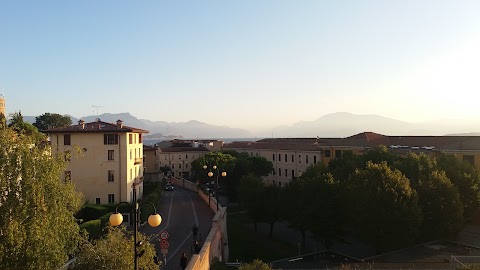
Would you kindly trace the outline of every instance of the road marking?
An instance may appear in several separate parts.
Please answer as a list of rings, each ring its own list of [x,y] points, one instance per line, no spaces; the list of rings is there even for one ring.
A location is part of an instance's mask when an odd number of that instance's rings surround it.
[[[184,240],[178,247],[178,248],[173,251],[167,260],[167,264],[170,260],[170,259],[174,257],[177,252],[181,249],[186,242],[187,241],[192,238],[192,232],[190,232],[186,238]]]
[[[195,206],[191,195],[190,198],[191,202],[194,215],[195,219],[195,222],[198,227],[200,225],[198,221],[197,212],[196,214]]]
[[[149,242],[151,242],[157,239],[157,238],[160,234],[162,231],[166,230],[169,226],[171,213],[172,211],[173,199],[174,195],[172,192],[172,197],[171,195],[169,210],[167,220],[167,225],[166,223],[165,227],[161,228],[158,233],[154,234],[150,236]]]

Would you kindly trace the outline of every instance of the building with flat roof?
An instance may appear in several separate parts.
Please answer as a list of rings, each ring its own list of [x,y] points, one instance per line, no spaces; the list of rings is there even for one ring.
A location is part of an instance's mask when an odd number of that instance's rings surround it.
[[[77,191],[83,193],[86,199],[92,203],[117,203],[121,201],[132,201],[133,195],[133,184],[137,183],[137,197],[141,199],[143,192],[143,150],[142,135],[148,131],[136,128],[124,126],[120,119],[115,123],[109,123],[98,120],[88,123],[80,120],[77,125],[50,129],[46,131],[50,138],[53,154],[64,154],[68,164],[64,175],[65,179],[73,182]]]

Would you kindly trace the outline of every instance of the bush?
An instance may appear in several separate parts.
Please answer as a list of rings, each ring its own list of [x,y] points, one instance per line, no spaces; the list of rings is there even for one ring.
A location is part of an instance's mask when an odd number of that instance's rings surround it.
[[[103,226],[101,226],[101,220],[99,219],[94,219],[96,220],[92,220],[85,222],[80,225],[80,230],[85,229],[89,234],[89,236],[90,238],[94,238],[100,235],[101,235]]]
[[[86,222],[97,219],[101,216],[108,212],[109,212],[109,210],[105,205],[95,204],[85,204],[75,216],[78,219],[82,219],[84,223],[85,222]]]

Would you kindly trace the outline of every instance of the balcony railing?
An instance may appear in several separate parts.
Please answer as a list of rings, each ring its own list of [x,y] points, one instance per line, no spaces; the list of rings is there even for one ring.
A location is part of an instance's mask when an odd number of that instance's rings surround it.
[[[135,165],[142,164],[143,160],[143,158],[136,158],[135,157],[134,162]]]

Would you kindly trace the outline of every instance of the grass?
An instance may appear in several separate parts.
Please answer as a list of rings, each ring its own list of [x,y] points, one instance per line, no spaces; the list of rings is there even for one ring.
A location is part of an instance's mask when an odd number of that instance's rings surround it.
[[[255,259],[259,259],[265,262],[269,262],[275,260],[295,256],[298,252],[295,245],[274,238],[272,239],[267,236],[269,235],[259,232],[254,232],[253,228],[248,226],[251,222],[247,213],[239,212],[229,212],[227,219],[228,225],[229,253],[229,261],[251,262]]]

